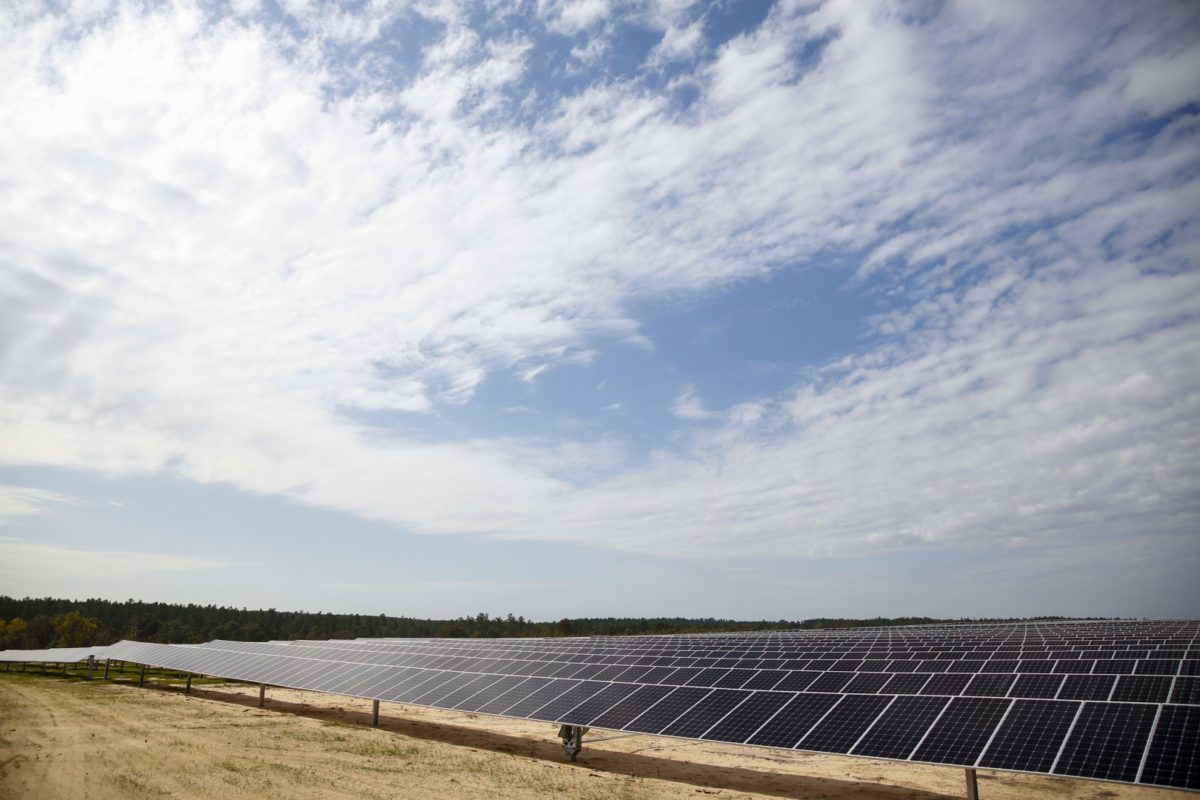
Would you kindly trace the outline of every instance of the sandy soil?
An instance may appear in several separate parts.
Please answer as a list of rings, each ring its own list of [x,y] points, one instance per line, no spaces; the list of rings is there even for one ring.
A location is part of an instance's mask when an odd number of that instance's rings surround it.
[[[266,709],[257,708],[257,690],[244,686],[205,687],[187,695],[181,691],[0,673],[0,799],[47,798],[277,798],[571,798],[575,800],[656,800],[660,798],[819,798],[837,800],[964,797],[963,770],[593,731],[576,763],[566,763],[552,725],[382,703],[380,728],[370,728],[370,701],[281,689],[268,689]],[[1094,782],[979,771],[982,800],[1012,800],[1029,797],[1148,800],[1193,797],[1186,793]]]

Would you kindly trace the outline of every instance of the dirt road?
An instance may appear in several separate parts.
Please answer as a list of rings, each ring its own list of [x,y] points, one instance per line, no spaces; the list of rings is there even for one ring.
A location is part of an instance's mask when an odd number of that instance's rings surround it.
[[[152,797],[209,798],[448,798],[466,800],[485,798],[601,800],[658,800],[662,798],[809,798],[829,800],[925,800],[964,796],[962,770],[804,754],[595,731],[576,764],[565,763],[552,726],[383,703],[380,729],[369,727],[369,701],[279,689],[268,690],[267,708],[258,709],[256,690],[243,686],[208,687],[189,696],[181,691],[0,673],[0,800],[73,798],[101,800]],[[986,800],[1044,797],[1077,800],[1167,800],[1191,795],[1110,784],[979,771],[980,795]]]

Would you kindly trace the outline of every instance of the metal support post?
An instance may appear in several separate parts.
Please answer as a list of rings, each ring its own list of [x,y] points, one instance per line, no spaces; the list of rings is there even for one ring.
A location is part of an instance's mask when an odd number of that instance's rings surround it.
[[[582,749],[582,740],[584,733],[588,730],[585,727],[573,725],[562,725],[559,730],[559,736],[561,740],[564,753],[569,761],[574,762],[578,754]]]
[[[258,707],[262,708],[265,704],[265,692],[266,684],[260,684],[259,690]]]
[[[139,679],[139,687],[144,686],[145,680],[146,666],[142,664]]]
[[[42,662],[42,673],[44,676],[47,672],[47,666],[46,662]]]
[[[109,673],[110,661],[106,659],[104,666],[104,680],[109,680]]]
[[[192,686],[192,676],[188,674],[186,681],[185,693],[190,693]]]
[[[965,768],[966,778],[967,800],[979,800],[977,780],[976,770],[973,768]]]
[[[379,726],[379,700],[373,700],[372,709],[372,726]]]

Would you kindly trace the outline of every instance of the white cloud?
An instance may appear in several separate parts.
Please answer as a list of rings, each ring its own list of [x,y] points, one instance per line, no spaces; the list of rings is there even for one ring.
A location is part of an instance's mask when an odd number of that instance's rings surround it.
[[[680,419],[688,421],[700,421],[710,419],[716,416],[713,412],[706,410],[694,387],[690,386],[684,388],[676,398],[672,406],[672,413]]]
[[[582,32],[604,21],[612,12],[611,3],[607,0],[538,0],[538,14],[547,24],[549,28],[563,34],[570,35]]]
[[[653,49],[647,59],[648,66],[659,67],[673,62],[690,60],[702,50],[705,44],[703,20],[697,20],[683,27],[671,27],[665,33],[662,39]]]
[[[1197,123],[1188,113],[1159,129],[1145,118],[1195,94],[1176,74],[1194,61],[1195,20],[1173,6],[1145,14],[1122,7],[1059,25],[1060,7],[955,7],[917,26],[884,6],[837,2],[800,14],[779,6],[762,27],[727,43],[687,77],[700,93],[686,114],[634,80],[594,82],[529,123],[505,115],[529,66],[530,42],[519,35],[492,41],[446,9],[444,37],[423,54],[419,76],[397,87],[369,81],[345,96],[327,91],[356,69],[256,22],[213,24],[186,3],[145,13],[133,5],[83,31],[54,16],[0,22],[0,93],[7,115],[0,133],[0,304],[0,462],[48,464],[123,473],[165,470],[395,522],[417,532],[568,539],[645,552],[859,553],[926,543],[1077,541],[1136,529],[1194,536],[1197,397]],[[527,375],[589,356],[601,342],[646,343],[631,310],[643,298],[709,291],[830,253],[864,258],[861,272],[900,308],[872,322],[879,346],[820,368],[794,391],[717,412],[686,390],[674,403],[677,417],[714,423],[639,462],[614,441],[591,447],[534,440],[409,441],[402,429],[381,440],[345,412],[364,409],[427,413],[472,400],[489,373],[525,369]],[[370,40],[394,11],[380,6],[374,21],[310,23],[331,41]],[[600,25],[608,4],[543,4],[564,31]]]
[[[237,562],[217,557],[196,557],[159,553],[93,550],[0,536],[0,579],[8,586],[36,586],[40,582],[72,585],[72,581],[100,576],[109,581],[119,581],[157,573],[173,573],[226,568],[240,566]]]
[[[0,526],[4,525],[7,521],[40,513],[50,504],[70,504],[76,502],[71,498],[58,493],[35,488],[6,485],[0,484]]]
[[[550,368],[548,364],[540,364],[522,370],[517,373],[517,377],[522,381],[529,384],[533,384],[540,375]]]

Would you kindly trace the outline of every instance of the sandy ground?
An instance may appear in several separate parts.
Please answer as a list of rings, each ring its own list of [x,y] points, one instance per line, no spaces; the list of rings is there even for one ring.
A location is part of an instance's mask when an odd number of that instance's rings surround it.
[[[656,800],[660,798],[808,798],[834,800],[964,797],[963,770],[593,731],[575,764],[566,762],[551,725],[381,703],[381,727],[370,728],[370,701],[281,689],[268,689],[266,709],[257,708],[257,690],[244,686],[205,687],[188,695],[178,690],[0,673],[0,800],[23,798],[344,798],[571,798],[575,800]],[[1012,800],[1031,797],[1148,800],[1195,797],[1190,793],[980,770],[979,784],[981,800]]]

